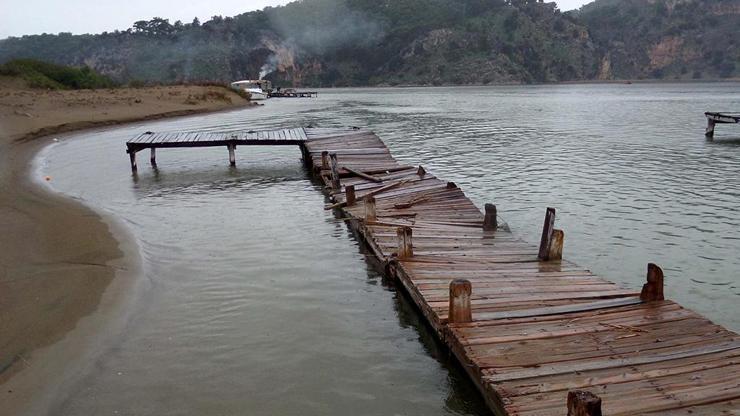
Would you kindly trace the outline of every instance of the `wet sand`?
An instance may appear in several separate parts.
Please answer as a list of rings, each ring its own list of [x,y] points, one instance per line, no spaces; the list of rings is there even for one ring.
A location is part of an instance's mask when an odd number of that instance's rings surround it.
[[[79,366],[92,364],[79,361],[100,342],[98,334],[107,331],[121,308],[119,292],[130,288],[139,267],[138,250],[113,219],[103,218],[81,204],[52,193],[33,182],[31,164],[34,154],[52,139],[49,134],[95,126],[229,109],[252,105],[233,92],[217,87],[182,86],[90,91],[42,91],[25,89],[19,81],[0,78],[0,375],[1,414],[42,413],[51,406],[48,401],[78,374]]]

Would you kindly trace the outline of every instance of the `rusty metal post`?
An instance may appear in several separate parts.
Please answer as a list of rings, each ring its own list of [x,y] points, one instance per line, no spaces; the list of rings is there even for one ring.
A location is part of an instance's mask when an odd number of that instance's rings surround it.
[[[455,279],[450,283],[449,292],[449,304],[448,323],[467,323],[472,322],[472,313],[471,302],[472,286],[469,280],[462,279]]]

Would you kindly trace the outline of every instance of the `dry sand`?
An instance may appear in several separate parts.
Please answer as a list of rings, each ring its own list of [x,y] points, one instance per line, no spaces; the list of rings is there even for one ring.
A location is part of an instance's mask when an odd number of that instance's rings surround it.
[[[89,317],[102,310],[113,310],[101,300],[109,298],[111,290],[119,290],[126,285],[114,284],[114,277],[135,273],[138,268],[138,251],[120,235],[125,233],[81,204],[52,193],[32,182],[30,173],[32,156],[51,139],[43,135],[94,126],[242,107],[252,104],[230,91],[222,87],[178,86],[110,90],[54,91],[29,90],[18,80],[0,77],[0,385],[0,414],[12,414],[33,408],[40,410],[48,406],[35,406],[33,401],[44,401],[57,386],[46,385],[73,360],[72,355],[88,347],[96,329],[103,330],[106,319]],[[46,353],[54,344],[67,344]],[[84,335],[70,337],[74,331],[83,331]]]

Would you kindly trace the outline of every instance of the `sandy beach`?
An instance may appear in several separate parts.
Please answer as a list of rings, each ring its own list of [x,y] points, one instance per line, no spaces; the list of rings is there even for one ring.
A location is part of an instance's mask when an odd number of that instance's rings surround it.
[[[176,86],[105,90],[47,91],[26,89],[21,81],[0,77],[0,230],[0,335],[0,384],[4,384],[1,414],[16,414],[34,407],[37,396],[50,394],[52,380],[71,357],[57,356],[61,353],[76,354],[105,320],[99,317],[83,324],[83,320],[101,309],[112,308],[100,300],[116,297],[110,293],[126,285],[112,284],[116,276],[134,273],[139,266],[135,247],[121,238],[123,232],[85,206],[50,192],[34,183],[30,169],[34,154],[53,138],[48,135],[90,127],[245,107],[253,104],[226,88],[211,86]],[[61,340],[70,345],[54,351],[41,352]],[[84,336],[69,336],[70,331],[84,331]]]

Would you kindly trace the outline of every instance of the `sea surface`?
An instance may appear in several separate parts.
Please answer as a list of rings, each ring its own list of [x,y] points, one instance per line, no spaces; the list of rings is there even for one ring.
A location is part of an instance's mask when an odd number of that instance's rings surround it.
[[[515,235],[536,244],[546,207],[557,208],[557,226],[565,231],[564,256],[622,285],[640,290],[649,261],[663,266],[666,276],[666,296],[736,331],[740,329],[740,125],[718,125],[714,141],[704,138],[704,111],[740,111],[740,83],[683,83],[437,88],[349,89],[320,90],[317,99],[271,99],[260,108],[146,123],[63,136],[38,157],[39,175],[52,177],[49,186],[123,222],[139,242],[145,270],[130,298],[128,321],[70,387],[55,402],[55,415],[398,415],[487,414],[486,407],[460,367],[436,341],[408,299],[377,272],[362,246],[335,215],[323,209],[326,200],[305,169],[298,147],[237,147],[237,168],[229,168],[226,148],[159,150],[157,170],[149,166],[147,153],[139,153],[139,174],[131,175],[124,142],[144,131],[233,131],[303,126],[338,127],[355,126],[375,131],[401,161],[422,165],[437,176],[457,183],[479,206],[492,201]]]

